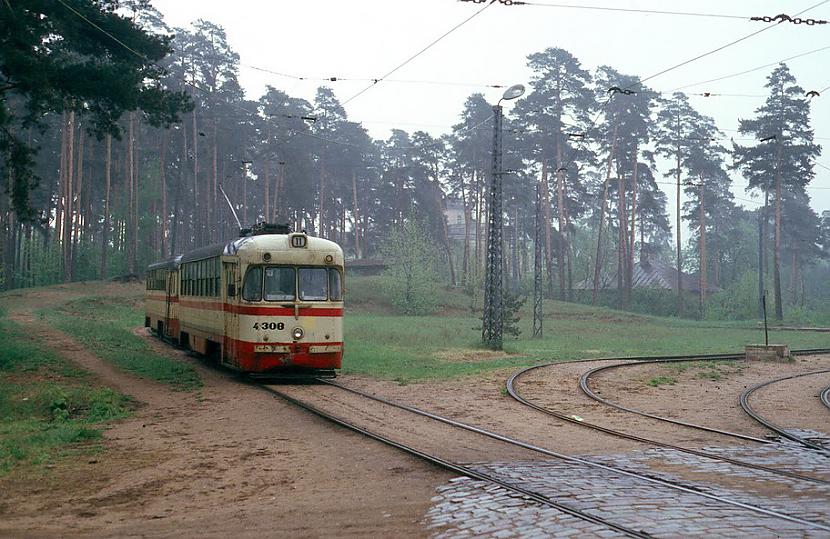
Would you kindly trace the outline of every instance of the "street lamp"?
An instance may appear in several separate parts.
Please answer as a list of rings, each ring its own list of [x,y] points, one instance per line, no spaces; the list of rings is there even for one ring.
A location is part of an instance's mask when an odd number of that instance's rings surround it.
[[[502,178],[502,150],[501,146],[502,116],[501,100],[514,100],[524,94],[524,85],[518,84],[507,89],[501,98],[493,108],[493,126],[492,171],[489,199],[488,224],[488,243],[482,335],[482,341],[494,350],[502,350],[503,316],[502,233],[503,229]]]

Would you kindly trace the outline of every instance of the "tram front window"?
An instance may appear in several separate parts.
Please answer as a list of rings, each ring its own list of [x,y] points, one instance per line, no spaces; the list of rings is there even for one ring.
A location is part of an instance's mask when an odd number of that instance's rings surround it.
[[[326,268],[299,268],[300,299],[311,301],[325,301],[328,297],[328,273]]]
[[[247,272],[245,278],[242,297],[246,301],[261,301],[262,297],[262,267],[250,267]]]
[[[294,268],[280,267],[268,267],[265,271],[264,287],[265,293],[265,299],[268,301],[293,301],[295,298],[295,272]]]
[[[337,269],[329,269],[329,287],[330,295],[329,299],[333,301],[342,301],[342,295],[341,278],[340,273]]]

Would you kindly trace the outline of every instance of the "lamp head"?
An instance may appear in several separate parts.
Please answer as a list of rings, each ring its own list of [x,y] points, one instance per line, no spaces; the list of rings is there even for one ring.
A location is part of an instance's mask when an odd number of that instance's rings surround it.
[[[517,84],[508,88],[504,93],[501,100],[510,100],[515,99],[523,95],[525,91],[525,87],[521,84]]]

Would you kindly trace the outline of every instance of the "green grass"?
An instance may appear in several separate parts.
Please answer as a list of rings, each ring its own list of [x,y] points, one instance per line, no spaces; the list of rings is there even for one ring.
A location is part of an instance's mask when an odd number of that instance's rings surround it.
[[[144,377],[167,384],[178,390],[192,390],[202,387],[202,381],[194,368],[188,364],[155,352],[146,341],[132,332],[134,328],[142,326],[144,321],[142,307],[136,304],[135,298],[128,297],[86,297],[73,300],[54,309],[40,311],[39,315],[79,341],[93,353],[123,369]]]
[[[669,376],[657,376],[648,380],[647,385],[654,387],[658,387],[662,385],[672,385],[676,384],[677,380],[673,377]]]
[[[80,447],[83,453],[95,452],[96,448],[82,443],[98,439],[106,422],[122,418],[129,414],[131,403],[128,397],[106,388],[92,386],[88,373],[73,366],[60,358],[53,352],[40,346],[15,324],[0,317],[0,341],[4,342],[0,350],[0,474],[4,474],[20,465],[40,465],[54,462],[70,451]]]
[[[398,381],[403,383],[423,379],[440,379],[504,368],[515,368],[545,361],[559,361],[599,357],[694,354],[741,352],[745,345],[763,341],[763,333],[754,322],[727,322],[695,321],[635,314],[606,308],[545,300],[544,338],[532,339],[532,313],[527,303],[521,312],[521,335],[518,340],[507,339],[504,343],[505,356],[480,355],[486,359],[475,361],[466,356],[461,360],[451,358],[459,351],[480,348],[479,314],[470,312],[470,298],[454,288],[436,290],[442,297],[442,315],[411,317],[390,314],[393,308],[378,296],[375,277],[352,277],[349,281],[346,299],[344,372],[365,374]],[[792,349],[826,347],[830,344],[827,333],[780,331],[770,330],[770,341],[787,343]]]

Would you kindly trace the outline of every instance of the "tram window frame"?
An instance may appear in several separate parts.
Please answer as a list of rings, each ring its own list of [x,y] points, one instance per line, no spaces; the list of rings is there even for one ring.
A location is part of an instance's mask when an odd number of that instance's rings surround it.
[[[264,301],[273,302],[284,302],[288,301],[293,302],[297,300],[298,294],[298,267],[290,265],[263,265],[263,276],[263,284],[262,297]],[[265,289],[265,280],[266,272],[270,269],[291,269],[293,272],[293,292],[290,298],[272,299],[268,299],[267,292]]]
[[[334,301],[336,302],[343,301],[343,278],[342,274],[339,269],[335,268],[328,268],[328,295],[329,301]],[[334,297],[332,290],[332,276],[337,275],[338,293],[337,297]]]
[[[297,268],[297,298],[301,301],[316,301],[321,302],[330,300],[328,267],[323,266],[301,266]],[[322,300],[317,296],[313,296],[309,299],[303,294],[303,290],[301,286],[301,274],[303,270],[321,270],[325,275],[324,281],[325,283],[325,294]]]
[[[261,302],[263,297],[263,288],[264,270],[262,265],[251,265],[246,269],[245,278],[244,278],[241,292],[241,296],[244,301],[251,302]],[[248,291],[248,281],[254,271],[259,271],[259,287],[255,290],[257,293],[257,297],[252,298],[247,295]]]

